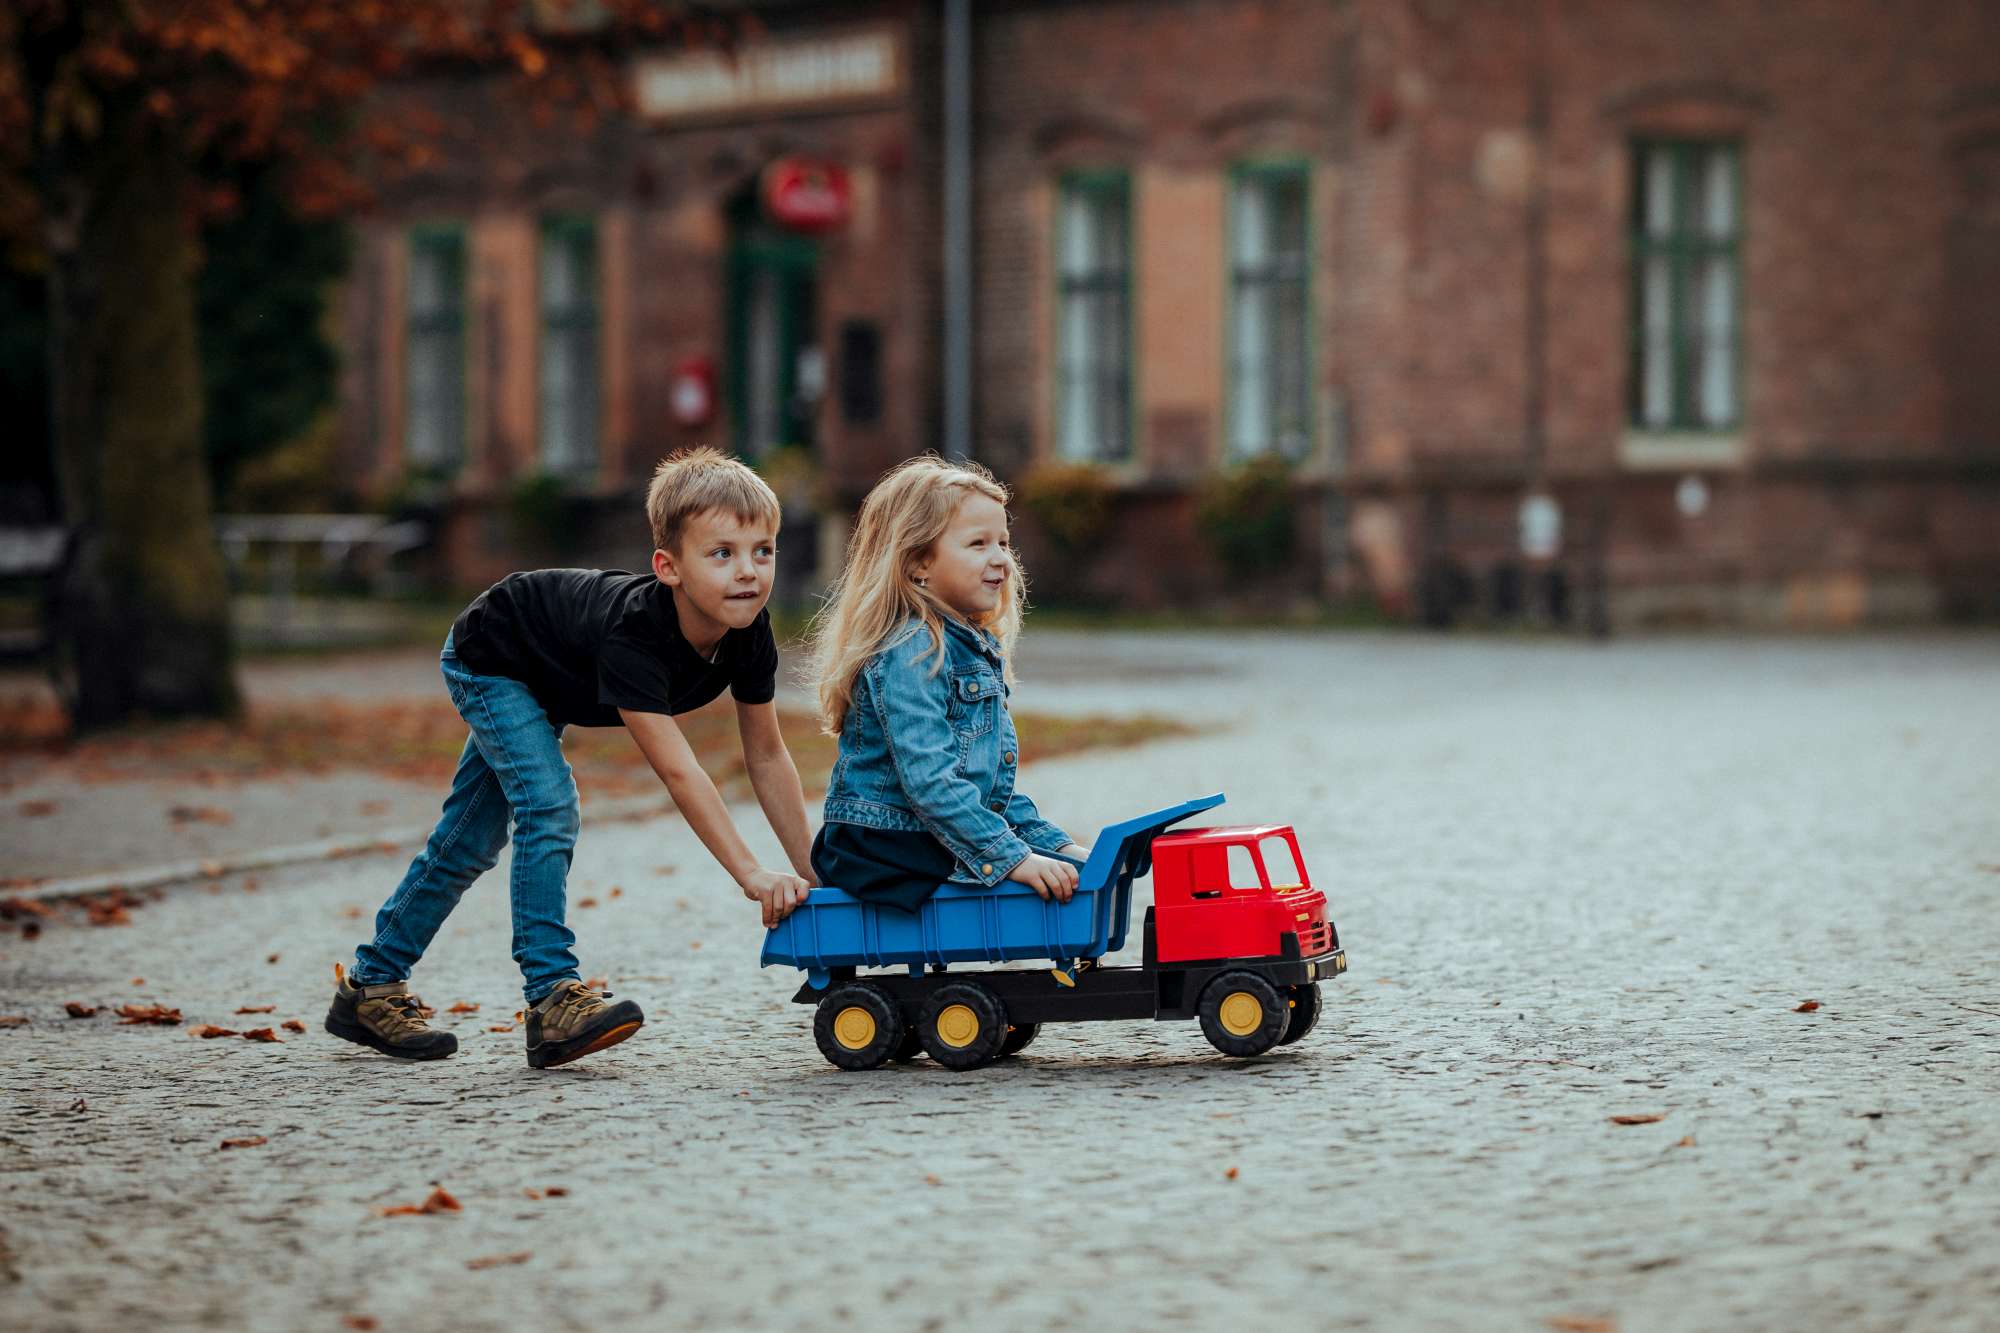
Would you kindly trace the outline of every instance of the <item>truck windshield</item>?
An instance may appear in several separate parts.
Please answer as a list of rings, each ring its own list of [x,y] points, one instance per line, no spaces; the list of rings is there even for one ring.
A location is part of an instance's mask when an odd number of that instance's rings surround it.
[[[1291,850],[1290,844],[1283,837],[1274,836],[1261,840],[1260,850],[1273,890],[1281,891],[1303,888],[1304,881]]]

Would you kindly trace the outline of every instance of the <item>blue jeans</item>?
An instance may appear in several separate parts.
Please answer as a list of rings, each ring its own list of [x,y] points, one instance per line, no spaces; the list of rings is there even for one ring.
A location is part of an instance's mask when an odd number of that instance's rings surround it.
[[[524,976],[523,994],[530,1004],[540,1000],[562,980],[580,978],[572,947],[576,939],[565,923],[565,887],[580,823],[577,787],[560,745],[560,732],[525,685],[513,679],[475,674],[462,668],[447,637],[440,666],[452,700],[471,730],[436,828],[376,917],[374,939],[357,950],[351,981],[364,986],[406,980],[469,884],[496,863],[513,823],[514,851],[511,869],[513,955]]]

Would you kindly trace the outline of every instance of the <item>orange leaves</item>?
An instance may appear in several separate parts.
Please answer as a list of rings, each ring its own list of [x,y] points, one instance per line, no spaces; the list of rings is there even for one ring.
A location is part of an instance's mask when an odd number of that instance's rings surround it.
[[[70,1018],[86,1018],[93,1017],[101,1011],[99,1007],[76,1001],[65,1002],[65,1009]]]
[[[1808,999],[1803,1001],[1794,1008],[1792,1012],[1807,1013],[1816,1011],[1822,1006],[1818,1000]]]
[[[239,1015],[254,1014],[261,1014],[273,1012],[276,1008],[276,1004],[266,1004],[262,1005],[247,1005],[237,1008],[234,1012]]]
[[[352,1330],[356,1330],[360,1333],[368,1333],[379,1328],[379,1320],[373,1316],[358,1314],[351,1314],[343,1317],[343,1326]]]
[[[451,1014],[468,1014],[477,1013],[480,1008],[480,1004],[460,1001],[448,1007],[445,1012]]]
[[[466,1268],[476,1271],[496,1267],[526,1263],[532,1256],[532,1251],[522,1251],[513,1253],[476,1258],[466,1261]]]
[[[1552,1316],[1545,1321],[1548,1327],[1560,1333],[1617,1333],[1617,1322],[1610,1318],[1590,1316]]]
[[[22,816],[31,818],[44,817],[54,814],[58,807],[57,801],[43,799],[23,802],[17,808],[17,813]]]
[[[593,897],[585,897],[578,900],[577,905],[578,909],[588,909],[595,908],[598,904],[597,900]]]
[[[220,1150],[244,1149],[265,1145],[268,1141],[266,1137],[259,1135],[223,1140],[220,1145]]]
[[[295,1019],[287,1019],[281,1025],[284,1030],[298,1034],[303,1034],[306,1030],[304,1023]]]
[[[587,988],[594,991],[603,992],[608,986],[607,978],[600,976],[587,979],[584,984]]]
[[[0,1029],[22,1027],[28,1026],[31,1020],[26,1015],[0,1015]]]
[[[378,1208],[377,1213],[381,1216],[410,1216],[462,1211],[462,1205],[440,1185],[420,1204],[409,1204]]]
[[[1231,1166],[1225,1173],[1225,1178],[1232,1181],[1238,1179],[1239,1175],[1239,1167]]]
[[[169,809],[168,816],[175,824],[208,823],[223,825],[234,824],[234,815],[221,807],[176,805]]]
[[[282,1039],[278,1037],[273,1029],[268,1027],[246,1030],[241,1034],[244,1039],[258,1042],[282,1044]]]
[[[183,1021],[180,1009],[157,1005],[143,1005],[129,1004],[119,1006],[116,1011],[120,1016],[120,1025],[178,1025]]]
[[[1610,1123],[1622,1126],[1630,1126],[1657,1123],[1662,1121],[1667,1117],[1663,1114],[1627,1114],[1613,1115],[1608,1118]]]
[[[205,1039],[213,1039],[225,1037],[233,1037],[239,1035],[236,1030],[227,1028],[211,1023],[206,1023],[190,1028],[190,1035]]]
[[[514,1024],[509,1023],[507,1024],[500,1024],[490,1025],[487,1030],[493,1033],[511,1033],[516,1029]]]

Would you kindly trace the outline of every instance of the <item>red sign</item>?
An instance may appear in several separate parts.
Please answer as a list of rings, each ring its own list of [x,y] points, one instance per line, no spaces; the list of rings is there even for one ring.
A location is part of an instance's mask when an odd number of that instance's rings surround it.
[[[775,160],[764,171],[762,185],[764,205],[769,216],[780,224],[802,232],[817,233],[835,230],[846,223],[852,210],[852,187],[845,168],[836,163],[813,159],[792,157]]]
[[[669,380],[669,406],[675,421],[685,427],[706,426],[714,417],[716,406],[716,375],[712,360],[706,356],[697,355],[686,358],[675,367]]]

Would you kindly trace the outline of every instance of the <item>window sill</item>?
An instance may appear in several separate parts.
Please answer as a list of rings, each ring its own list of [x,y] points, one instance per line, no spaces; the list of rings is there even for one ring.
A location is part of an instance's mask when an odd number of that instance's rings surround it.
[[[1636,470],[1734,469],[1743,466],[1748,456],[1741,432],[1627,431],[1619,443],[1619,462],[1623,467]]]

